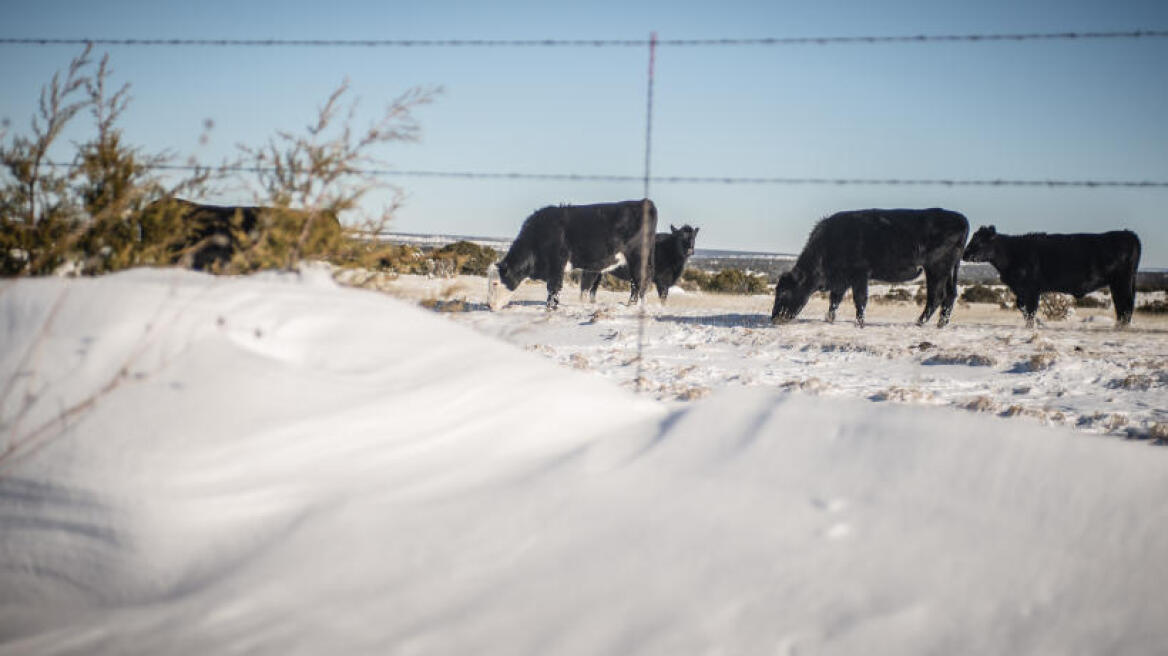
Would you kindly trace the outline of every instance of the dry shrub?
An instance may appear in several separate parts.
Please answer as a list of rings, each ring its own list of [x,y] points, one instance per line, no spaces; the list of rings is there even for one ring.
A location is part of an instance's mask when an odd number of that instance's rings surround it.
[[[887,389],[879,391],[868,398],[874,401],[890,401],[904,403],[908,403],[930,401],[934,399],[935,395],[931,392],[915,388],[908,388],[897,386],[893,386]]]
[[[1168,372],[1160,372],[1155,376],[1144,374],[1131,374],[1122,378],[1111,379],[1106,386],[1110,389],[1123,389],[1137,391],[1146,391],[1156,386],[1168,384]]]
[[[1017,363],[1011,371],[1015,373],[1024,373],[1045,371],[1053,367],[1059,358],[1056,352],[1042,352],[1032,355],[1027,359]]]
[[[901,287],[892,287],[884,295],[873,297],[873,300],[878,303],[890,303],[909,302],[913,301],[913,295],[908,289]]]
[[[998,406],[996,402],[991,398],[985,395],[981,395],[961,404],[960,408],[978,412],[993,412],[997,410]]]
[[[143,217],[142,210],[153,200],[170,194],[200,192],[208,178],[208,171],[197,169],[168,188],[152,173],[158,166],[170,163],[170,156],[148,155],[125,143],[118,121],[129,103],[128,84],[111,94],[106,87],[112,74],[106,54],[94,68],[90,45],[62,72],[56,73],[42,89],[37,113],[32,119],[29,134],[14,133],[10,140],[5,129],[0,134],[0,275],[45,275],[64,268],[81,273],[102,273],[132,266],[169,264],[183,236],[182,225],[174,215]],[[48,157],[68,125],[85,110],[93,116],[96,135],[90,139],[72,142],[76,149],[67,166],[51,165]]]
[[[964,289],[960,296],[960,300],[970,303],[980,303],[1001,304],[1004,296],[1004,290],[995,288],[978,283]]]
[[[1015,294],[1008,289],[1003,291],[1002,299],[999,305],[1000,309],[1007,310],[1013,310],[1017,309],[1017,299]]]
[[[1026,407],[1020,404],[1012,404],[998,414],[999,416],[1006,417],[1010,417],[1023,416],[1045,420],[1048,418],[1048,413],[1043,409]]]
[[[977,353],[944,352],[935,354],[922,361],[922,364],[929,365],[954,365],[977,366],[993,366],[997,363],[992,357]]]
[[[421,129],[413,114],[414,110],[433,101],[440,89],[412,88],[392,100],[378,119],[362,131],[353,128],[352,119],[356,111],[356,101],[350,103],[345,119],[337,120],[350,85],[346,79],[330,96],[304,135],[281,131],[260,147],[240,145],[241,161],[238,166],[254,171],[257,179],[259,205],[280,209],[303,208],[294,212],[274,213],[282,221],[265,223],[260,229],[258,238],[233,258],[231,267],[244,270],[277,266],[292,267],[311,249],[321,251],[312,255],[342,265],[368,266],[371,255],[367,242],[374,241],[385,229],[400,204],[404,192],[372,174],[363,172],[363,167],[385,165],[369,154],[389,144],[418,141]],[[319,223],[347,212],[351,214],[350,223],[357,227],[341,238],[325,244],[312,243],[313,230]],[[391,192],[393,199],[378,215],[360,213],[360,202],[379,189]]]
[[[1149,427],[1148,434],[1149,437],[1156,440],[1161,443],[1168,442],[1168,422],[1155,422]]]
[[[685,388],[677,394],[676,398],[680,401],[693,401],[698,400],[707,396],[710,394],[710,388],[699,386],[693,386]]]
[[[1134,309],[1137,312],[1148,314],[1164,314],[1168,313],[1168,300],[1158,299],[1140,305]]]
[[[430,254],[430,258],[436,262],[446,262],[452,275],[467,275],[486,276],[488,267],[498,259],[498,253],[492,248],[479,245],[469,241],[461,240],[436,249]]]
[[[614,315],[608,308],[599,308],[593,312],[589,319],[584,323],[593,324],[612,319]]]
[[[294,268],[303,259],[320,259],[344,266],[371,268],[395,255],[375,240],[398,207],[401,191],[360,170],[367,165],[382,164],[368,155],[387,143],[415,141],[421,131],[411,111],[431,101],[440,90],[411,89],[390,103],[383,116],[364,131],[351,128],[355,102],[345,120],[336,120],[347,82],[332,94],[304,136],[282,131],[261,148],[242,147],[239,161],[224,163],[213,176],[211,169],[195,166],[187,177],[165,186],[153,172],[172,161],[169,155],[147,155],[126,142],[118,123],[129,102],[128,84],[111,93],[108,55],[95,68],[88,45],[63,74],[57,73],[43,89],[38,113],[32,120],[30,135],[0,133],[0,275],[42,275],[64,268],[90,275],[136,266],[193,263],[196,251],[212,252],[211,268],[234,274],[268,268]],[[210,227],[190,216],[192,208],[177,197],[203,198],[209,193],[208,182],[241,170],[256,174],[255,205]],[[77,151],[68,167],[50,167],[47,157],[70,121],[87,109],[95,119],[96,137],[75,142]],[[355,231],[343,232],[337,218],[344,212],[357,213],[360,201],[376,188],[393,191],[394,202],[375,217],[351,216]]]
[[[1078,427],[1095,428],[1102,428],[1108,431],[1113,431],[1128,425],[1129,421],[1128,416],[1118,413],[1110,413],[1098,411],[1092,414],[1080,416],[1077,422]]]
[[[807,378],[790,380],[780,385],[780,388],[789,391],[802,391],[817,394],[827,389],[829,385],[817,377],[809,377]]]
[[[698,290],[717,293],[740,294],[763,294],[768,292],[768,283],[764,275],[747,272],[739,269],[724,269],[713,274],[693,268],[688,268],[683,272],[681,283],[682,289],[687,289],[687,284],[695,285]]]
[[[465,299],[439,299],[434,298],[422,300],[418,303],[423,307],[437,312],[448,313],[459,313],[469,311],[469,306]]]
[[[1074,314],[1075,301],[1074,297],[1068,294],[1050,292],[1040,295],[1039,308],[1042,316],[1049,321],[1059,321],[1067,319]]]
[[[1075,299],[1074,304],[1076,308],[1106,309],[1111,307],[1111,302],[1106,299],[1102,299],[1095,296],[1088,295],[1081,298]]]

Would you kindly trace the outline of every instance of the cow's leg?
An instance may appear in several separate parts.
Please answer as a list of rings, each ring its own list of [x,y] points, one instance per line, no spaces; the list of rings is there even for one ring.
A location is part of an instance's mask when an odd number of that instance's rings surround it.
[[[663,306],[665,304],[668,296],[669,291],[669,287],[658,284],[656,286],[660,300]]]
[[[958,271],[960,260],[953,267],[946,280],[943,288],[944,292],[944,296],[941,303],[941,310],[937,325],[938,328],[943,328],[949,323],[953,307],[957,297],[957,287]]]
[[[1134,278],[1130,280],[1113,281],[1109,286],[1113,300],[1117,323],[1117,328],[1123,328],[1130,325],[1135,301],[1135,287]]]
[[[590,303],[595,303],[599,287],[604,274],[599,272],[585,271],[581,271],[581,299],[582,301],[587,291]]]
[[[836,317],[836,313],[846,291],[847,287],[834,288],[829,291],[829,306],[825,318],[826,322],[833,323]]]
[[[642,302],[647,291],[646,277],[642,275],[643,271],[647,276],[652,276],[652,261],[646,261],[642,267],[641,256],[641,250],[637,248],[625,254],[630,277],[631,289],[629,305]]]
[[[585,270],[581,271],[580,284],[580,299],[582,302],[589,291],[592,285],[594,272]]]
[[[1039,305],[1039,298],[1040,294],[1036,291],[1028,291],[1016,292],[1018,309],[1022,312],[1025,322],[1025,327],[1032,330],[1035,326],[1036,316]]]
[[[854,279],[851,286],[852,287],[853,299],[856,311],[856,322],[859,328],[863,328],[865,324],[865,313],[868,296],[868,280],[866,272]]]
[[[559,298],[559,292],[561,291],[563,282],[563,268],[559,267],[552,269],[548,276],[547,285],[548,294],[546,308],[549,311],[557,309],[560,303]]]
[[[590,287],[589,294],[589,298],[590,302],[595,303],[599,287],[603,278],[604,273],[597,273]]]
[[[925,276],[926,294],[926,302],[923,310],[917,321],[917,325],[923,325],[928,322],[936,310],[938,305],[944,297],[944,291],[947,276],[945,273],[939,274],[926,268]]]

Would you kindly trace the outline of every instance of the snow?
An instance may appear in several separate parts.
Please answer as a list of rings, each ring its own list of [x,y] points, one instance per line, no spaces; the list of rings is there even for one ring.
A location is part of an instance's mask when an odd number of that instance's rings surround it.
[[[406,299],[463,298],[471,311],[448,313],[450,319],[572,367],[596,372],[630,389],[635,388],[637,342],[642,340],[648,393],[661,401],[689,400],[729,386],[795,389],[823,396],[954,407],[1026,421],[1072,427],[1082,431],[1127,437],[1168,436],[1168,317],[1137,313],[1131,328],[1117,332],[1112,309],[1077,308],[1066,321],[1050,321],[1037,330],[1026,330],[1020,312],[995,305],[959,303],[948,329],[935,329],[936,314],[927,327],[914,325],[921,310],[914,302],[882,303],[876,300],[888,292],[888,285],[872,285],[864,329],[854,326],[850,296],[844,299],[834,324],[825,323],[826,300],[814,298],[796,321],[779,327],[769,323],[773,297],[672,293],[664,306],[654,298],[645,303],[644,337],[639,337],[638,309],[624,306],[625,293],[601,292],[596,306],[579,300],[574,287],[560,293],[564,304],[554,314],[544,311],[545,286],[532,281],[520,287],[512,304],[500,312],[483,312],[484,278],[465,276],[453,281],[405,276],[383,285],[389,293]],[[1138,295],[1138,304],[1162,297],[1160,293]]]
[[[596,307],[570,302],[551,315],[527,299],[541,290],[525,287],[512,307],[493,314],[480,307],[485,281],[394,280],[398,297],[335,286],[325,270],[221,279],[175,270],[138,270],[100,278],[7,281],[0,291],[0,654],[242,653],[561,654],[632,653],[1150,653],[1168,641],[1159,606],[1168,577],[1167,455],[1146,441],[1117,439],[1025,416],[1003,418],[951,407],[949,400],[996,386],[998,377],[1034,387],[1019,397],[1042,397],[1061,384],[1075,417],[1111,403],[1139,421],[1163,414],[1164,387],[1110,389],[1084,381],[1111,376],[1109,368],[1164,356],[1164,331],[1151,325],[1120,333],[1087,323],[1035,332],[955,312],[953,330],[909,327],[887,307],[871,307],[869,329],[804,319],[778,330],[729,300],[690,293],[663,308],[650,301],[646,335],[649,393],[631,393],[636,312],[609,302]],[[872,402],[867,389],[893,387],[923,370],[940,372],[913,384],[943,401]],[[995,365],[922,365],[923,357],[952,350],[992,356]],[[410,297],[454,298],[464,283],[471,312],[433,313]],[[1002,371],[1037,353],[1058,354],[1047,368],[1010,374]],[[672,389],[710,388],[682,403]],[[937,345],[919,353],[903,345],[927,340]]]

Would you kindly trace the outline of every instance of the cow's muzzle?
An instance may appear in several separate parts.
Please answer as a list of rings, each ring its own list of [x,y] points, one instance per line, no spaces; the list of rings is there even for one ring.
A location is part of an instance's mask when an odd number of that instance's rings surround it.
[[[486,296],[487,304],[490,310],[495,311],[502,309],[509,303],[512,293],[503,282],[500,275],[496,264],[492,264],[488,267],[487,276],[487,289]]]

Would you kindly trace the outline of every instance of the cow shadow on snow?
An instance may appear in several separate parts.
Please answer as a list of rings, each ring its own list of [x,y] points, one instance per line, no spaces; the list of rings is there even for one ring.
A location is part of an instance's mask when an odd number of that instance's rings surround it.
[[[696,316],[676,315],[659,315],[653,318],[659,322],[665,322],[683,324],[719,327],[731,327],[764,328],[772,326],[770,317],[764,314],[751,314],[731,313],[724,314]]]

